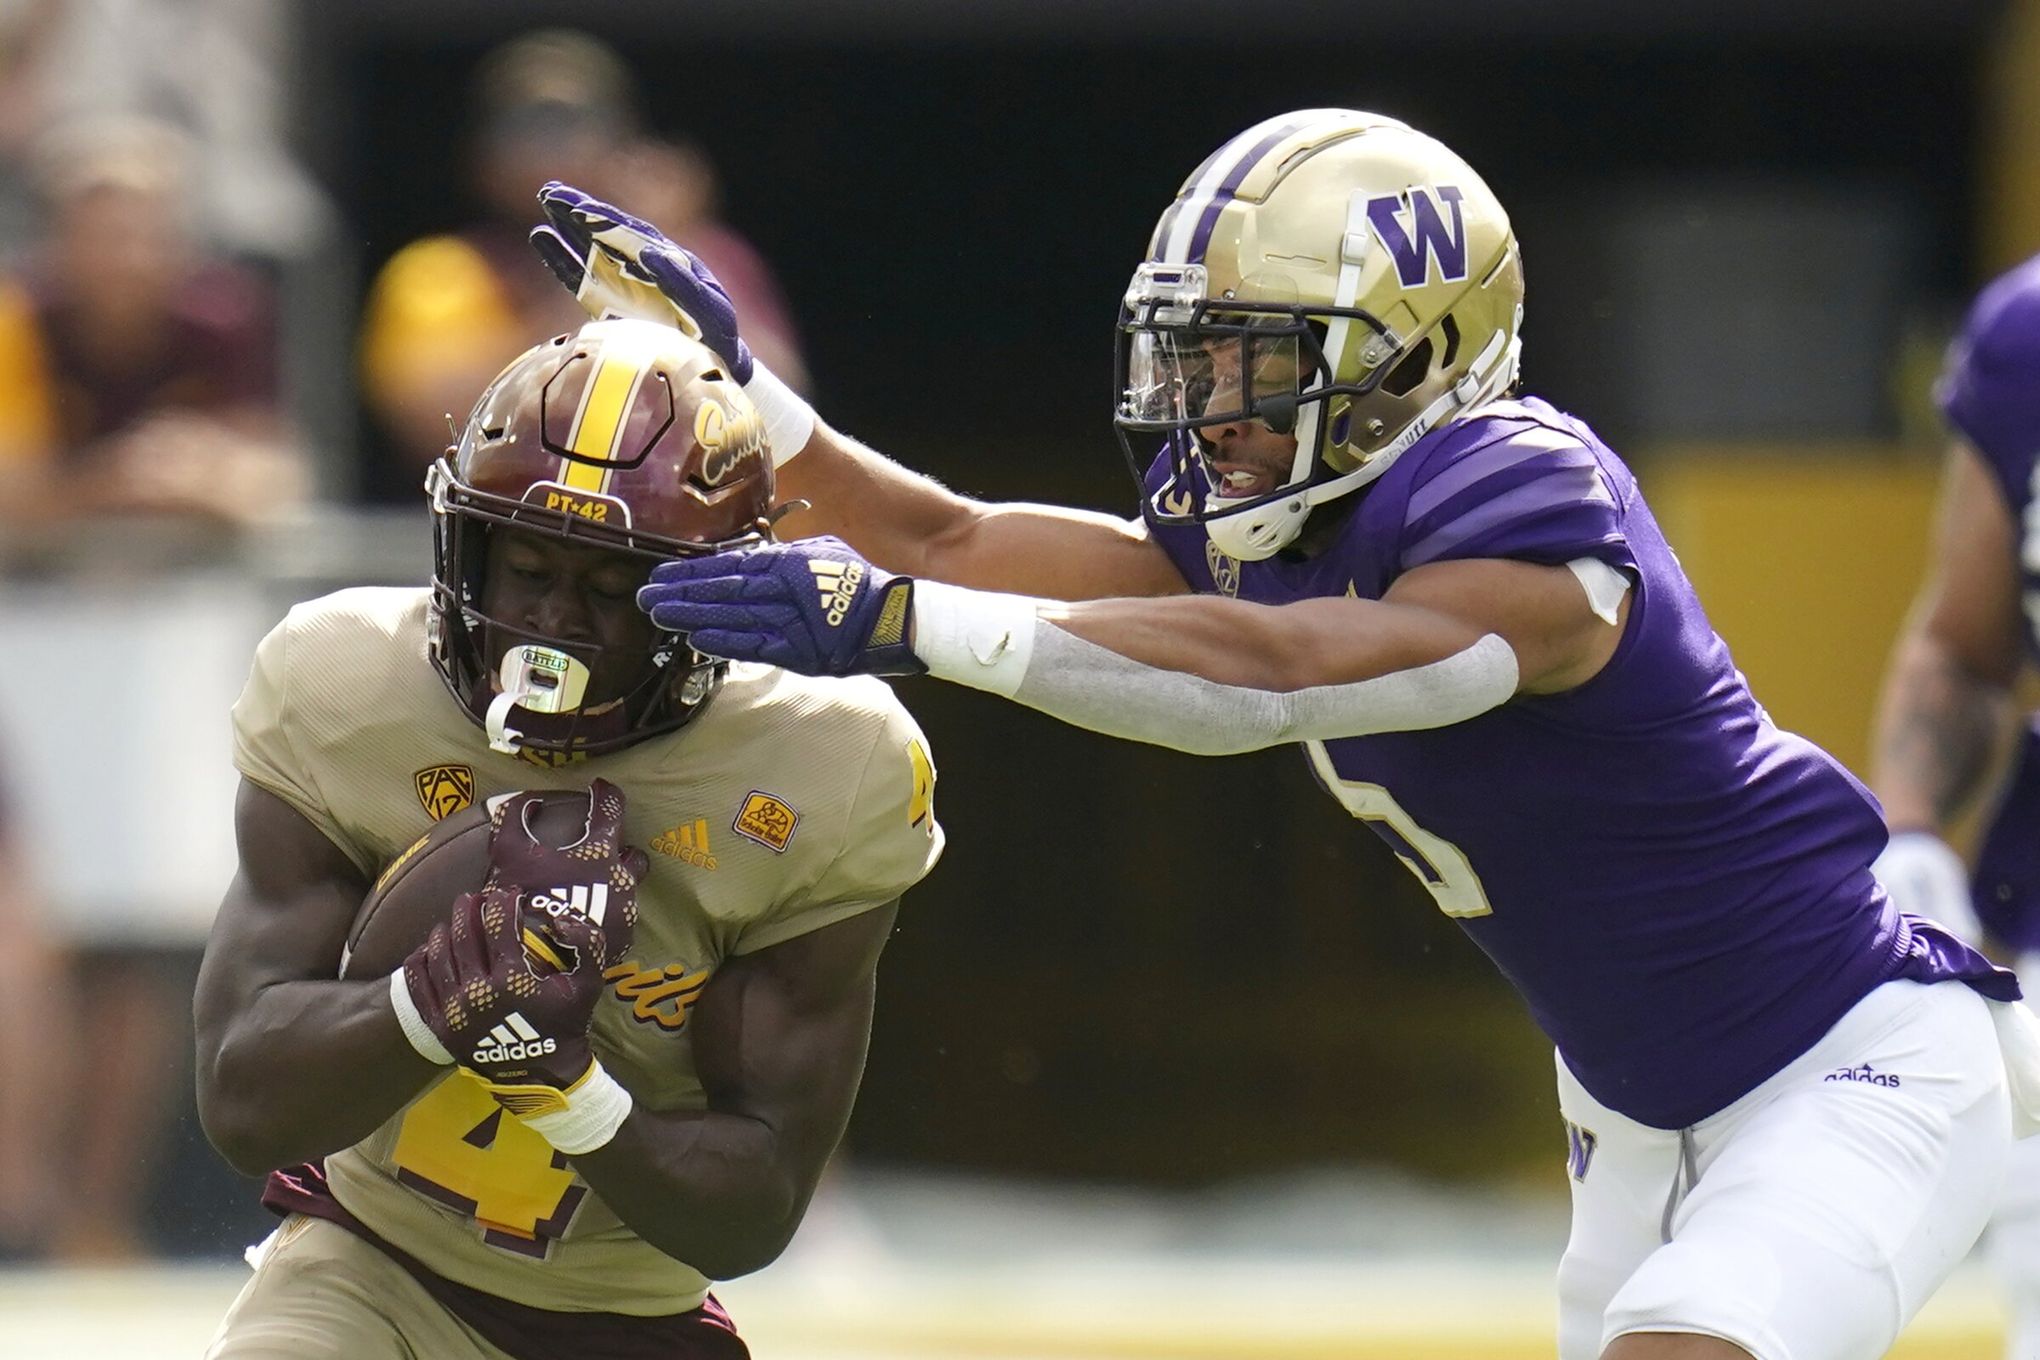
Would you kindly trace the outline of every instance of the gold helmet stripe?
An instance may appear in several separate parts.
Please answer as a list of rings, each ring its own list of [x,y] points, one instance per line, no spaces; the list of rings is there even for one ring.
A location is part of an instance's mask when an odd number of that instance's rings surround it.
[[[567,448],[579,455],[605,464],[614,458],[619,437],[645,366],[621,357],[600,357],[594,377],[588,382]],[[611,468],[562,457],[560,479],[564,485],[579,491],[601,494],[607,491],[611,476]]]

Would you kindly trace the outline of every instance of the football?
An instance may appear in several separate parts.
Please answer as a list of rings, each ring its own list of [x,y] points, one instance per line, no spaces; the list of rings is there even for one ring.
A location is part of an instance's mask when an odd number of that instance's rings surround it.
[[[475,805],[445,818],[395,858],[377,878],[350,927],[340,970],[341,978],[362,979],[385,975],[397,968],[437,923],[447,920],[455,897],[482,889],[489,870],[490,815],[486,805]],[[536,834],[546,844],[562,847],[582,837],[588,817],[588,795],[584,790],[547,791],[531,824]]]

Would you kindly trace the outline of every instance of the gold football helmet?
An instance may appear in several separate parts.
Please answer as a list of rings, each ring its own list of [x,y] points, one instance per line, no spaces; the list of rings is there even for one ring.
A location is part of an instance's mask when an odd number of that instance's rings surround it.
[[[1133,473],[1144,489],[1149,434],[1164,435],[1170,475],[1144,508],[1160,524],[1201,523],[1220,552],[1245,560],[1262,560],[1294,541],[1313,507],[1366,485],[1420,437],[1510,388],[1517,370],[1523,287],[1518,246],[1503,208],[1479,175],[1443,144],[1390,117],[1350,110],[1317,108],[1273,117],[1233,137],[1189,176],[1160,220],[1125,296],[1119,327],[1116,428]],[[1198,429],[1241,418],[1258,420],[1298,441],[1288,481],[1262,494],[1226,496]]]

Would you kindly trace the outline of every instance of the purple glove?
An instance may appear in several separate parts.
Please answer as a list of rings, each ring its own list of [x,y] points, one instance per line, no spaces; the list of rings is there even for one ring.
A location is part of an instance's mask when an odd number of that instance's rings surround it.
[[[835,537],[818,537],[735,552],[658,563],[636,600],[659,628],[687,634],[694,649],[716,656],[760,662],[815,676],[922,674],[927,670],[908,645],[913,578],[885,573]]]
[[[738,385],[749,384],[753,373],[753,356],[739,334],[736,310],[724,287],[698,257],[670,240],[654,226],[556,180],[542,187],[538,198],[550,224],[533,228],[528,237],[543,261],[595,319],[618,315],[673,325],[707,345],[724,361]]]

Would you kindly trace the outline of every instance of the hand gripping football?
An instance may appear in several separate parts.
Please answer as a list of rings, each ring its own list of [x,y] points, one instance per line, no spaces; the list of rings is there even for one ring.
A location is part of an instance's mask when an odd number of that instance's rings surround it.
[[[489,874],[491,816],[488,806],[476,805],[442,820],[392,861],[383,871],[364,900],[350,928],[339,971],[342,978],[365,979],[383,976],[400,966],[437,923],[447,920],[455,897],[481,891]],[[582,836],[590,810],[586,790],[546,791],[530,823],[535,834],[547,846],[566,846]]]

